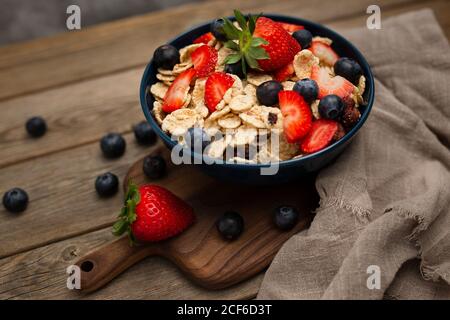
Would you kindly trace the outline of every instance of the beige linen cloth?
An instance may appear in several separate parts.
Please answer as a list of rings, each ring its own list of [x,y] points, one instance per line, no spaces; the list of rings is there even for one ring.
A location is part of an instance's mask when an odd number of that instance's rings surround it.
[[[355,29],[342,33],[357,46],[367,58],[375,75],[376,101],[370,116],[358,135],[335,163],[320,172],[316,182],[316,187],[321,198],[320,207],[309,230],[299,233],[286,242],[267,271],[258,296],[261,299],[450,299],[450,52],[447,40],[430,10],[422,10],[383,20],[381,30]],[[378,266],[380,271],[380,288],[368,289],[367,282],[371,265]]]

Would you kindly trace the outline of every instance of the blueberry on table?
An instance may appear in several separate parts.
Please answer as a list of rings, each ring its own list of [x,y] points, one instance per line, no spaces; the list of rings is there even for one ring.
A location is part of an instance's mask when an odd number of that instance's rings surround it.
[[[342,100],[339,96],[335,95],[331,94],[333,95],[328,95],[321,99],[319,103],[318,108],[320,115],[322,118],[335,120],[341,116],[344,106],[344,104]]]
[[[133,129],[136,140],[139,144],[144,145],[151,145],[155,143],[157,138],[156,134],[148,122],[144,121],[141,122],[133,126]]]
[[[148,156],[144,158],[143,165],[143,171],[145,175],[149,178],[153,179],[157,179],[160,178],[165,175],[166,171],[166,163],[164,159],[159,155],[155,155],[153,156]]]
[[[180,57],[178,49],[171,45],[166,44],[161,46],[156,49],[153,56],[153,60],[157,68],[167,69],[168,70],[172,70],[174,66],[180,62]]]
[[[98,194],[103,197],[108,197],[114,195],[118,190],[119,184],[119,180],[117,176],[110,172],[107,172],[97,177],[95,183],[95,188]]]
[[[311,32],[305,29],[300,29],[302,30],[295,31],[292,35],[294,38],[300,45],[302,49],[306,49],[307,48],[311,45],[312,39],[313,38]]]
[[[314,80],[307,78],[300,80],[296,82],[293,88],[293,90],[297,92],[303,97],[306,102],[310,104],[316,100],[318,96],[319,89],[317,84]]]
[[[261,104],[267,106],[272,106],[278,103],[278,94],[283,88],[281,84],[277,81],[273,80],[269,80],[259,85],[256,90],[256,94],[257,98],[260,103]]]
[[[41,117],[36,116],[31,118],[27,120],[25,127],[26,127],[26,130],[30,136],[35,137],[40,137],[46,133],[47,127],[45,120]]]
[[[355,61],[349,58],[343,57],[344,58],[340,58],[335,62],[334,66],[334,70],[335,74],[343,77],[351,82],[356,85],[358,84],[360,76],[362,75],[362,70],[359,64]]]
[[[277,227],[281,230],[289,230],[293,228],[296,224],[298,220],[299,216],[299,212],[298,211],[295,207],[291,206],[284,205],[275,209],[274,216],[274,222]]]
[[[227,38],[225,33],[223,29],[224,24],[224,20],[222,19],[215,19],[211,24],[210,30],[211,32],[218,41],[227,41]]]
[[[216,226],[218,231],[224,239],[228,240],[232,240],[236,239],[240,236],[243,231],[244,227],[244,221],[241,215],[236,212],[232,211],[226,211],[216,222]]]
[[[211,139],[207,133],[201,128],[197,127],[193,127],[189,129],[188,130],[185,135],[185,140],[188,147],[195,151],[195,150],[202,151],[210,144],[211,140]]]
[[[245,78],[242,67],[242,60],[239,60],[238,62],[230,64],[226,64],[224,68],[224,72],[226,73],[233,74],[237,76],[242,79]]]
[[[100,142],[100,146],[103,153],[105,157],[110,158],[117,158],[123,155],[125,151],[126,147],[126,142],[122,136],[120,134],[116,133],[109,133],[103,137]]]
[[[27,207],[29,199],[28,195],[23,189],[19,188],[14,188],[9,190],[4,194],[3,199],[3,205],[7,210],[11,212],[15,212],[15,213],[24,211]]]

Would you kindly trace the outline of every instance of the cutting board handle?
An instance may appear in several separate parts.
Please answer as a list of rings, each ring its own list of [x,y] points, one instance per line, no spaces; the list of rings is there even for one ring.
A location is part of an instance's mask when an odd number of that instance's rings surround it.
[[[125,236],[90,252],[75,263],[80,268],[81,274],[81,291],[91,292],[103,286],[125,270],[146,257],[152,255],[157,255],[158,251],[157,247],[152,245],[130,246],[128,238]]]

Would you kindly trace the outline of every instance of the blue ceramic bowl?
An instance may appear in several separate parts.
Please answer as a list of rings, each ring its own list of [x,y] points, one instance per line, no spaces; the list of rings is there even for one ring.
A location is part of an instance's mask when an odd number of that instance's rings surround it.
[[[316,172],[330,163],[343,151],[363,125],[371,110],[374,100],[374,79],[369,65],[359,50],[343,37],[337,33],[319,24],[303,19],[279,15],[263,14],[273,20],[302,25],[315,36],[327,37],[333,40],[333,48],[338,55],[348,57],[357,61],[362,68],[366,81],[366,89],[364,93],[364,100],[368,102],[365,106],[361,106],[361,117],[358,123],[342,138],[333,144],[313,154],[299,158],[279,162],[278,172],[274,175],[262,175],[260,170],[268,164],[253,164],[231,163],[220,161],[210,165],[205,163],[194,165],[200,168],[207,174],[224,181],[257,185],[263,185],[284,183],[308,174]],[[148,91],[148,87],[157,81],[156,76],[157,70],[151,60],[145,69],[140,86],[140,100],[143,111],[147,120],[157,134],[163,141],[168,148],[172,149],[176,144],[160,127],[154,118],[151,111],[153,106],[154,99]],[[167,43],[176,47],[181,48],[192,43],[194,39],[209,31],[210,23],[208,22],[183,33]],[[190,155],[195,158],[201,158],[201,154],[194,153]]]

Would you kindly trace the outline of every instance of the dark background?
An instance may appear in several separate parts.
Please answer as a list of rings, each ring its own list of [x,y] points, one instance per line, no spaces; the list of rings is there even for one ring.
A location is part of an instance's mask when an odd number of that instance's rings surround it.
[[[198,2],[207,0],[0,0],[0,45],[36,38],[66,31],[66,20],[68,16],[66,13],[66,9],[69,5],[74,4],[80,6],[81,12],[81,28],[86,27],[90,25],[145,13],[191,2]]]

